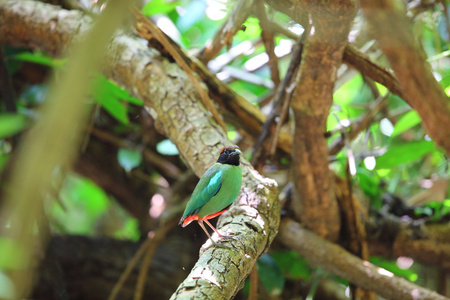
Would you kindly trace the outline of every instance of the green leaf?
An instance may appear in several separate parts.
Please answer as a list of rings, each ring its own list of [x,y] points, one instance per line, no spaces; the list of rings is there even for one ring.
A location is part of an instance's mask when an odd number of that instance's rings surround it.
[[[178,155],[179,153],[177,148],[176,145],[172,143],[169,139],[167,139],[158,143],[156,147],[157,152],[163,155]]]
[[[145,4],[141,10],[141,11],[144,15],[148,17],[152,16],[156,14],[166,14],[171,12],[181,3],[178,1],[156,0],[151,0]]]
[[[9,270],[20,269],[25,268],[27,264],[25,260],[26,254],[25,256],[27,250],[20,244],[16,241],[12,239],[0,237],[0,270]]]
[[[119,229],[114,233],[114,237],[120,239],[126,238],[127,239],[138,242],[140,236],[139,227],[139,222],[137,219],[129,217],[130,218],[127,218],[123,225],[123,227]]]
[[[311,275],[309,268],[305,259],[301,258],[298,253],[292,250],[272,250],[270,253],[271,257],[277,262],[280,268],[283,273],[287,278],[298,279],[309,279]]]
[[[129,172],[136,167],[139,166],[142,160],[142,156],[141,152],[133,150],[122,148],[120,148],[118,152],[118,160],[120,164],[125,170],[125,171]]]
[[[109,95],[104,95],[104,96],[99,99],[98,99],[103,108],[107,111],[118,121],[124,124],[129,124],[129,119],[127,113],[127,111],[123,104],[116,98]]]
[[[137,105],[141,105],[144,103],[138,99],[131,96],[128,92],[112,82],[107,79],[102,75],[98,75],[96,81],[93,96],[96,102],[100,104],[106,111],[112,115],[115,119],[124,124],[129,124],[129,120],[126,106],[120,100],[124,100],[133,104]]]
[[[422,121],[417,111],[413,110],[407,113],[401,117],[395,125],[394,127],[394,131],[392,132],[391,137],[397,136],[398,135],[412,128],[417,125]]]
[[[2,114],[4,115],[0,115],[0,139],[4,139],[4,138],[12,136],[20,132],[25,129],[28,125],[28,120],[24,115],[18,114]]]
[[[416,281],[418,277],[418,276],[411,268],[405,269],[400,268],[395,261],[388,260],[377,256],[374,256],[370,257],[370,262],[393,273],[394,275],[406,278],[411,281]]]
[[[443,88],[446,89],[449,85],[450,87],[450,75],[447,75],[441,79],[439,83],[440,83]]]
[[[435,149],[435,144],[431,141],[426,141],[417,141],[406,143],[399,144],[392,146],[381,156],[376,159],[376,169],[382,169],[392,168],[399,165],[417,160]]]
[[[367,169],[360,167],[356,175],[358,183],[363,191],[370,199],[372,204],[377,208],[381,208],[381,201],[380,180],[378,176],[377,176],[375,172],[368,171]]]
[[[27,52],[22,52],[13,56],[12,58],[16,60],[34,63],[47,66],[50,67],[58,67],[62,65],[63,65],[66,60],[64,59],[56,59],[48,56],[42,53],[37,52],[33,53]]]
[[[264,254],[257,262],[258,275],[261,282],[269,294],[274,295],[281,295],[284,288],[285,279],[281,271],[279,266],[275,260],[268,254]]]
[[[124,89],[118,85],[108,79],[102,75],[98,75],[98,81],[99,87],[101,90],[100,92],[114,96],[116,98],[127,101],[128,102],[136,105],[141,106],[143,105],[143,101],[134,97],[133,97]]]
[[[49,213],[51,217],[53,227],[63,233],[80,234],[88,235],[93,233],[101,219],[109,209],[110,203],[108,196],[102,189],[89,179],[69,174],[66,179],[60,193],[60,203],[56,202],[49,208]]]

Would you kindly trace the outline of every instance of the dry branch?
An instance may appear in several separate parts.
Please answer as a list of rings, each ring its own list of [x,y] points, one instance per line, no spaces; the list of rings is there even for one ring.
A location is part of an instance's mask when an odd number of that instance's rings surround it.
[[[448,300],[448,298],[414,284],[402,278],[396,277],[391,273],[357,257],[349,253],[339,246],[331,243],[321,238],[308,230],[304,229],[301,225],[289,219],[286,219],[281,221],[279,237],[282,242],[299,253],[303,257],[315,265],[344,278],[356,285],[375,292],[379,295],[387,299],[422,300]]]
[[[242,25],[250,14],[253,4],[254,0],[240,0],[234,7],[230,13],[228,17],[216,34],[210,44],[205,47],[201,51],[198,55],[198,59],[205,64],[210,61],[213,57],[219,53],[223,46],[231,47],[232,39],[238,30],[240,30]]]
[[[253,147],[254,149],[252,157],[252,165],[259,170],[264,166],[266,159],[273,156],[279,133],[282,125],[285,122],[290,104],[290,100],[292,93],[292,87],[289,85],[293,82],[298,70],[301,60],[302,48],[303,41],[299,40],[294,48],[291,61],[288,69],[286,75],[276,91],[273,103],[273,107],[260,133],[256,142]]]
[[[195,89],[184,72],[175,64],[160,56],[158,52],[148,48],[139,41],[128,36],[119,34],[112,41],[105,55],[110,63],[104,72],[119,83],[125,86],[134,95],[144,101],[145,105],[168,137],[176,144],[185,162],[197,175],[201,175],[214,161],[222,145],[230,143],[222,129],[212,122],[208,113],[196,97]],[[273,180],[261,177],[247,162],[243,160],[243,188],[234,206],[219,219],[219,229],[225,233],[238,233],[243,244],[237,241],[227,242],[231,249],[209,247],[202,252],[199,260],[188,277],[179,287],[172,299],[187,297],[209,299],[229,299],[238,292],[259,256],[266,251],[277,232],[279,220],[279,204],[277,200],[276,184]],[[22,46],[34,46],[39,45],[41,49],[57,54],[66,46],[68,41],[77,34],[82,33],[89,26],[90,19],[82,16],[80,12],[70,12],[48,5],[32,1],[16,1],[0,3],[0,12],[4,17],[0,25],[0,34],[9,45]],[[51,22],[46,16],[52,14]]]

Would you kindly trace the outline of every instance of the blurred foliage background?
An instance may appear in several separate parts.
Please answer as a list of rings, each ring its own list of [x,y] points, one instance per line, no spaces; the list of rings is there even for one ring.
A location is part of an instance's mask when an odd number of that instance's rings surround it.
[[[84,130],[82,148],[72,170],[55,170],[51,179],[53,192],[45,196],[44,208],[47,227],[52,236],[79,236],[120,240],[136,245],[157,229],[162,220],[179,214],[197,179],[178,156],[178,148],[154,128],[154,120],[146,111],[141,100],[131,96],[129,92],[101,74],[92,77],[95,87],[88,100],[94,109]],[[327,120],[327,143],[331,146],[343,137],[378,105],[377,109],[365,127],[351,140],[346,140],[345,146],[329,157],[331,169],[345,178],[348,163],[353,188],[366,214],[363,218],[385,212],[417,225],[434,223],[447,225],[450,215],[450,199],[448,191],[449,164],[444,151],[437,146],[427,134],[418,113],[399,97],[389,92],[386,87],[363,76],[356,70],[344,64],[338,71],[332,107]],[[4,96],[0,118],[0,166],[2,173],[2,189],[14,164],[14,156],[21,137],[39,117],[39,108],[48,95],[50,74],[57,75],[66,66],[66,59],[55,58],[37,49],[3,46],[3,58],[16,96],[12,109],[8,109]],[[232,39],[232,44],[224,48],[206,65],[221,80],[267,115],[270,111],[276,85],[273,81],[268,63],[269,59],[261,39],[260,21],[251,15]],[[201,0],[152,0],[142,4],[141,12],[148,17],[186,52],[195,56],[215,35],[235,4],[235,1]],[[345,299],[350,283],[309,264],[295,252],[275,242],[270,251],[258,260],[261,299],[297,299],[301,294],[307,299],[323,299],[317,291],[329,283],[338,294],[335,299]],[[449,17],[450,5],[448,1],[407,1],[409,15],[413,23],[414,33],[423,46],[434,74],[448,96],[450,92],[450,64]],[[410,258],[378,255],[370,258],[372,263],[408,280],[450,296],[449,271],[436,266],[426,266]],[[279,69],[282,79],[288,69],[296,37],[305,30],[280,11],[267,8],[268,19],[283,26],[291,34],[276,33],[274,40]],[[0,298],[14,298],[15,289],[9,276],[10,271],[22,269],[21,252],[34,249],[20,249],[8,235],[7,223],[0,241]],[[362,16],[358,13],[349,37],[351,43],[372,60],[388,67],[387,61],[373,40],[367,37]],[[204,238],[196,228],[188,228],[187,233],[178,228],[170,231],[167,239],[180,239],[190,257],[181,267],[185,276],[197,257],[196,250]],[[265,164],[262,173],[277,180],[284,196],[288,193],[290,157],[278,156]],[[243,149],[247,159],[251,159],[252,140],[247,140],[241,129],[228,125],[228,137]],[[86,1],[77,1],[77,8],[96,13],[101,10],[103,4]],[[109,280],[109,290],[113,286],[125,265],[119,265]],[[238,297],[244,299],[249,291],[248,283]],[[35,291],[37,297],[48,292],[42,288]],[[163,295],[170,295],[174,286],[162,286],[169,290]],[[285,126],[288,130],[292,125],[291,117]],[[73,289],[67,282],[62,289]],[[70,298],[77,299],[76,292]]]

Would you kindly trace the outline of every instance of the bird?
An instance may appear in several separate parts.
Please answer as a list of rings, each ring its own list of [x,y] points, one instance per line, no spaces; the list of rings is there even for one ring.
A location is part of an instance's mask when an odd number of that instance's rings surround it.
[[[200,179],[195,188],[190,199],[187,204],[179,224],[184,228],[193,221],[197,221],[206,234],[215,246],[218,246],[211,237],[204,225],[203,222],[207,224],[218,234],[219,238],[228,237],[220,234],[217,230],[208,220],[218,216],[227,210],[235,200],[240,192],[242,181],[242,172],[240,166],[240,156],[241,152],[238,146],[234,145],[230,145],[222,148],[216,163],[209,168]]]

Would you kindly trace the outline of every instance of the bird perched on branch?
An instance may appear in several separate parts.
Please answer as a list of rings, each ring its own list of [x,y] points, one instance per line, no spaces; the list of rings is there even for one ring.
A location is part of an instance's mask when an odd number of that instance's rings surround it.
[[[192,195],[186,206],[185,210],[179,224],[185,227],[193,221],[197,221],[214,245],[218,246],[212,239],[204,225],[203,222],[207,224],[218,234],[219,238],[224,237],[211,224],[208,220],[218,216],[228,209],[234,201],[238,195],[241,187],[242,178],[242,174],[240,166],[240,156],[241,152],[238,146],[234,145],[230,145],[222,148],[218,159],[216,163],[210,167],[200,179],[194,190]]]

